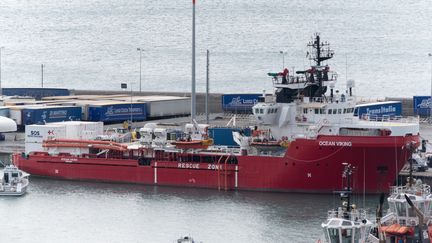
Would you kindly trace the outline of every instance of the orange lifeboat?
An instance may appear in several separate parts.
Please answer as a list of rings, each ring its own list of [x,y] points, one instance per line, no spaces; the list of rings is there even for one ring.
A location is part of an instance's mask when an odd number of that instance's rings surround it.
[[[389,226],[382,226],[381,228],[384,233],[397,236],[412,235],[414,234],[414,231],[412,227],[402,226],[398,224],[393,224]]]
[[[209,146],[213,144],[213,140],[211,139],[207,139],[205,140],[196,140],[188,141],[184,140],[180,140],[170,143],[173,145],[177,148],[182,149],[207,149],[208,147]]]

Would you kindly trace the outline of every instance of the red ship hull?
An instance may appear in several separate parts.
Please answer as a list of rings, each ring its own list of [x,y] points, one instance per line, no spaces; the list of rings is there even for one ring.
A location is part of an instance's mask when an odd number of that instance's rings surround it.
[[[177,158],[156,158],[147,165],[140,165],[137,160],[128,159],[100,158],[90,158],[67,155],[56,156],[43,153],[31,154],[25,158],[15,154],[14,162],[19,168],[33,175],[74,180],[90,180],[114,182],[213,188],[224,189],[313,192],[327,193],[340,189],[342,182],[340,176],[345,162],[352,164],[356,169],[354,180],[354,186],[359,192],[374,193],[386,192],[395,183],[398,174],[411,154],[411,150],[406,145],[414,142],[418,147],[419,141],[418,135],[404,137],[380,136],[369,137],[365,136],[319,136],[316,140],[298,139],[291,143],[284,157],[236,155],[236,163],[229,163],[227,159],[212,163],[200,162],[193,159],[188,161]]]

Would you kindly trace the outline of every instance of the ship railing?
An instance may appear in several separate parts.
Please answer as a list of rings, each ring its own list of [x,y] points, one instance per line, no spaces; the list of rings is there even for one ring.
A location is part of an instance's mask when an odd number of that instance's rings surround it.
[[[289,75],[286,79],[286,81],[284,80],[282,75],[279,75],[273,76],[272,81],[274,85],[282,85],[297,84],[304,83],[302,84],[318,82],[317,81],[318,79],[316,73],[313,80],[302,75]],[[326,83],[324,82],[336,81],[339,75],[335,72],[330,71],[327,76],[329,76],[325,80],[323,75],[322,77],[322,82]]]
[[[357,116],[353,117],[347,117],[343,118],[343,122],[346,123],[354,123],[360,119],[360,120],[376,122],[377,125],[382,125],[380,124],[386,122],[399,123],[419,123],[420,121],[419,117],[417,116],[401,117],[403,116],[384,116],[380,117],[376,116],[371,116],[365,115],[358,118]]]
[[[329,210],[327,215],[327,219],[334,218],[343,218],[349,220],[355,221],[362,220],[367,218],[367,210],[365,209],[353,209],[350,211],[349,212],[342,208],[338,208],[337,210]]]
[[[406,185],[404,186],[394,186],[390,187],[390,193],[393,194],[400,194],[404,193],[413,194],[419,196],[425,196],[430,195],[431,191],[431,187],[430,186],[426,184],[422,184],[416,185],[415,184],[411,186]]]

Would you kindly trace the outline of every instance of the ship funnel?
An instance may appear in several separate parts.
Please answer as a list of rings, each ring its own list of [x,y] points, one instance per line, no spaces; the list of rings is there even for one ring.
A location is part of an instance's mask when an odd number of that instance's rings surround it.
[[[347,88],[349,91],[349,96],[352,96],[352,88],[355,87],[355,81],[350,79],[351,80],[347,80]]]

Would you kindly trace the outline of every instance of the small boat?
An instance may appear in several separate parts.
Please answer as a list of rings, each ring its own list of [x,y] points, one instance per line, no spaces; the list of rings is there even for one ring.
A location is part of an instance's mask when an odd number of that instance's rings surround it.
[[[0,186],[0,195],[11,196],[20,196],[26,193],[27,186],[29,185],[29,180],[28,178],[30,174],[27,173],[18,169],[15,165],[7,165],[3,170]]]
[[[380,236],[380,242],[432,242],[432,213],[431,209],[432,205],[432,199],[431,186],[422,182],[420,179],[415,180],[412,176],[413,166],[410,160],[410,173],[407,184],[402,186],[394,186],[390,188],[391,192],[389,197],[387,199],[389,207],[388,213],[382,217],[381,209],[383,203],[380,201],[379,215],[377,215],[378,223],[377,229],[375,229],[375,234]]]
[[[177,240],[176,242],[179,243],[195,243],[194,239],[190,236],[184,236],[178,239]]]
[[[351,204],[351,200],[350,196],[352,192],[352,188],[350,184],[352,183],[351,177],[354,169],[351,164],[344,163],[343,179],[345,179],[345,185],[342,191],[337,192],[340,194],[342,205],[336,209],[328,211],[327,219],[324,223],[320,224],[324,231],[324,242],[331,243],[353,243],[368,242],[371,228],[373,227],[373,223],[367,219],[367,213],[365,209],[357,208],[355,204]]]

